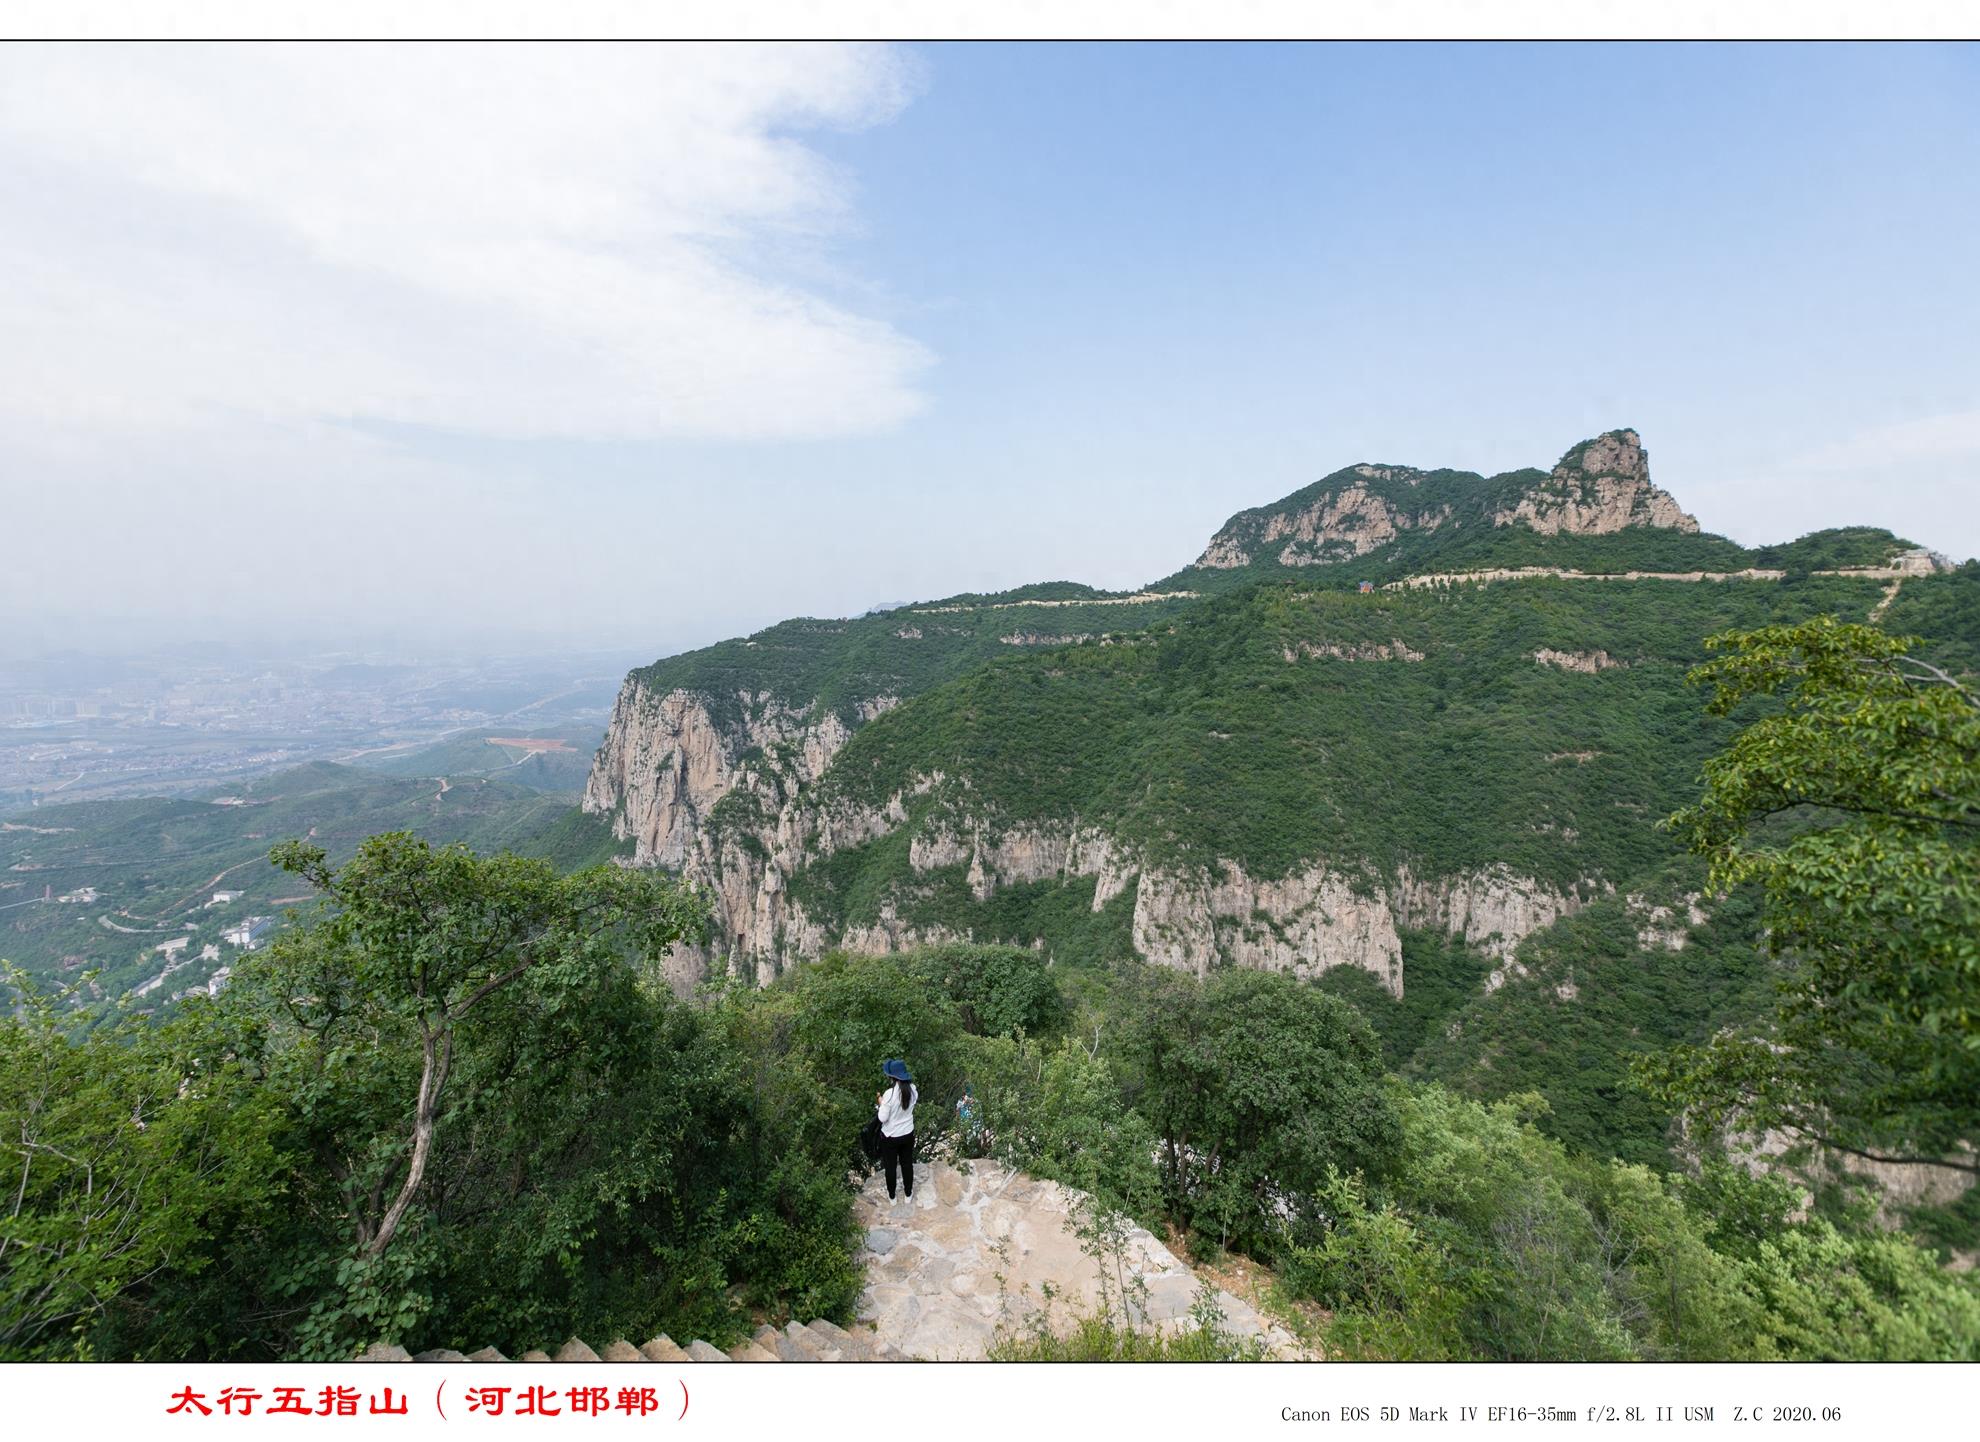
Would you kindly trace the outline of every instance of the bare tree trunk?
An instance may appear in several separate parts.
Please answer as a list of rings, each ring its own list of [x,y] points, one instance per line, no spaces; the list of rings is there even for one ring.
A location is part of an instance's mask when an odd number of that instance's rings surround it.
[[[390,1244],[403,1217],[422,1183],[432,1144],[440,1096],[451,1061],[452,1032],[449,1028],[439,1039],[429,1029],[423,1047],[423,1069],[416,1110],[411,1161],[399,1192],[364,1251],[367,1257],[376,1260]]]

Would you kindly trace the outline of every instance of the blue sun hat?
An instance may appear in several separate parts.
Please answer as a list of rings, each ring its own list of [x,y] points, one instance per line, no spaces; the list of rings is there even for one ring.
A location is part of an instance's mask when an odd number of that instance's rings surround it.
[[[911,1076],[904,1062],[899,1059],[890,1059],[884,1063],[883,1071],[886,1076],[897,1080],[912,1081]]]

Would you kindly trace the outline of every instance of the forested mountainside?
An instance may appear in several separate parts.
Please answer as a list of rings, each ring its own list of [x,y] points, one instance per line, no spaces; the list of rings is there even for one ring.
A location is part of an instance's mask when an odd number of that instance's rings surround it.
[[[4,832],[31,930],[99,902],[120,957],[164,970],[153,928],[188,937],[208,924],[207,887],[282,887],[269,906],[322,899],[206,987],[87,969],[5,973],[15,1013],[0,1030],[0,1122],[37,1156],[1,1229],[19,1262],[0,1270],[0,1357],[352,1357],[373,1346],[515,1353],[557,1336],[692,1336],[737,1348],[764,1323],[903,1316],[895,1233],[860,1227],[850,1175],[879,1057],[911,1058],[931,1154],[1010,1167],[1087,1193],[1079,1250],[1104,1270],[1131,1222],[1215,1266],[1257,1263],[1252,1299],[1318,1355],[1391,1358],[1980,1358],[1973,1050],[1980,572],[1872,530],[1836,530],[1756,552],[1701,534],[1649,477],[1636,436],[1618,431],[1511,479],[1375,468],[1233,519],[1190,569],[1130,596],[1057,585],[782,625],[630,676],[577,810],[483,774],[447,782],[316,767],[204,802],[40,809]],[[1109,1312],[994,1343],[992,1356],[1243,1357],[1257,1352],[1207,1312],[1180,1338]],[[509,736],[406,760],[407,770],[479,764]],[[116,861],[132,871],[115,895],[80,880]],[[905,1336],[906,1350],[941,1354],[940,1329]]]
[[[1941,648],[1973,647],[1972,579],[1883,531],[1834,531],[1759,552],[1707,535],[1654,484],[1636,433],[1619,430],[1572,448],[1554,469],[1498,476],[1360,465],[1226,524],[1191,569],[1133,596],[1060,584],[914,605],[850,621],[797,621],[645,668],[627,679],[585,795],[646,862],[681,870],[715,892],[713,940],[678,958],[683,979],[732,956],[764,976],[839,944],[882,949],[967,934],[1205,968],[1220,960],[1310,974],[1352,964],[1403,994],[1402,930],[1446,932],[1507,963],[1523,937],[1598,900],[1650,883],[1676,852],[1653,824],[1678,804],[1726,728],[1705,722],[1683,679],[1712,631],[1828,612],[1918,626]],[[1500,576],[1493,584],[1414,584],[1425,576]]]
[[[1131,596],[1060,584],[918,604],[848,621],[796,621],[646,668],[628,677],[585,795],[640,859],[703,883],[715,912],[707,942],[675,950],[677,985],[726,966],[762,980],[838,947],[883,952],[960,938],[1040,947],[1064,962],[1137,959],[1203,974],[1223,964],[1293,972],[1354,996],[1384,1031],[1392,1064],[1501,1095],[1527,1085],[1548,1093],[1560,1133],[1644,1161],[1667,1156],[1668,1120],[1622,1083],[1629,1057],[1749,1014],[1767,991],[1748,900],[1704,894],[1703,870],[1657,823],[1694,795],[1701,762],[1725,744],[1738,719],[1710,720],[1686,678],[1712,633],[1831,614],[1924,635],[1927,654],[1958,671],[1980,665],[1980,567],[1959,567],[1883,530],[1843,528],[1756,550],[1707,534],[1653,483],[1639,437],[1625,429],[1574,446],[1554,468],[1494,476],[1361,464],[1229,521],[1192,566]],[[1547,946],[1542,937],[1574,919],[1578,947]]]

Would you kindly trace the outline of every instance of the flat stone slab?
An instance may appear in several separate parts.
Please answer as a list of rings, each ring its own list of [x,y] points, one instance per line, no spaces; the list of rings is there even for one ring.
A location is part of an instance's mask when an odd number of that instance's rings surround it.
[[[914,1197],[890,1200],[877,1173],[855,1201],[856,1218],[866,1230],[865,1261],[868,1283],[858,1305],[859,1319],[873,1328],[875,1342],[911,1357],[939,1360],[981,1359],[1002,1332],[1025,1332],[1041,1318],[1056,1329],[1101,1309],[1102,1281],[1099,1263],[1085,1253],[1073,1225],[1083,1196],[1060,1184],[1015,1173],[988,1159],[955,1164],[917,1161]],[[1130,1290],[1146,1299],[1131,1315],[1134,1322],[1166,1332],[1185,1330],[1202,1284],[1191,1269],[1144,1228],[1128,1228],[1123,1261]],[[1219,1290],[1215,1295],[1229,1331],[1261,1341],[1267,1356],[1300,1356],[1291,1337],[1237,1298]],[[1110,1265],[1106,1284],[1116,1316],[1129,1316]]]

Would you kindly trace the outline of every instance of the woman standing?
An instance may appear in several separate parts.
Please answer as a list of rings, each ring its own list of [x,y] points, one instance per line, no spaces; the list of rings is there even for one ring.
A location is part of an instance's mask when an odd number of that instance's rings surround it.
[[[890,1200],[896,1196],[896,1168],[901,1174],[905,1196],[911,1199],[913,1190],[914,1108],[919,1095],[903,1060],[891,1059],[884,1064],[883,1071],[891,1084],[876,1096],[876,1108],[882,1136],[882,1157]]]

